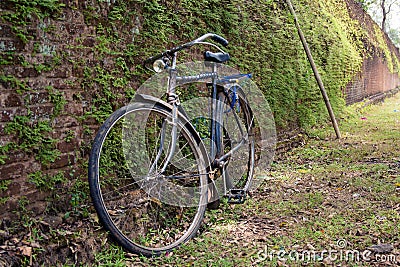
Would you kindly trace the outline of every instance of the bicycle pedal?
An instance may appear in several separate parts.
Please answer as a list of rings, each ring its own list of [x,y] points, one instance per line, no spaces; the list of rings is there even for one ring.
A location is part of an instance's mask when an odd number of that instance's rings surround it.
[[[245,202],[246,198],[246,191],[242,189],[231,189],[228,195],[228,203],[233,204],[241,204]]]

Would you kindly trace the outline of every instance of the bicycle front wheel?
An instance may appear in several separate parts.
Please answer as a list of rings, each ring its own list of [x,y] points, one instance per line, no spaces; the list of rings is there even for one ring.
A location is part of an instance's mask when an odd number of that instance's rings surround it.
[[[94,141],[89,162],[89,182],[91,196],[100,221],[118,243],[131,252],[148,256],[157,255],[171,250],[192,238],[198,230],[204,215],[207,202],[207,155],[200,139],[192,128],[190,123],[182,116],[178,114],[178,120],[173,120],[171,109],[161,104],[145,103],[135,103],[118,110],[111,115],[101,127]]]

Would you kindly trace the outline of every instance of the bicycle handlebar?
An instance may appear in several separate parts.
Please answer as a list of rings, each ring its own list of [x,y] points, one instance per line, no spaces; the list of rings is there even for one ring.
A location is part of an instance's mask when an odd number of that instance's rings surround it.
[[[189,48],[198,43],[200,43],[209,38],[225,47],[228,45],[228,41],[224,38],[216,34],[212,33],[207,33],[196,39],[192,41],[179,46],[173,48],[162,53],[156,55],[145,60],[143,65],[147,68],[146,65],[155,61],[165,56],[171,56],[175,53],[181,50]]]
[[[211,39],[217,42],[223,46],[225,47],[229,44],[227,40],[224,38],[218,35],[214,34],[214,36],[210,38],[213,38]]]
[[[193,41],[192,42],[196,43],[201,42],[208,38],[210,38],[214,41],[220,44],[225,47],[228,45],[228,41],[224,38],[219,35],[212,33],[207,33],[197,39]]]

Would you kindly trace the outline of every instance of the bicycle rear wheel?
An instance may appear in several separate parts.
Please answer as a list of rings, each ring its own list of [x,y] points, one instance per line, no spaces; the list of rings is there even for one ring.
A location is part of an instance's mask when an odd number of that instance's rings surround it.
[[[136,253],[148,256],[157,255],[171,250],[192,238],[198,230],[205,212],[207,201],[207,176],[208,158],[201,141],[188,121],[183,117],[179,115],[177,123],[177,135],[174,153],[169,157],[172,145],[171,131],[173,123],[171,109],[163,105],[150,103],[135,103],[115,111],[105,122],[101,127],[94,141],[89,161],[89,179],[90,191],[94,206],[101,222],[117,242],[130,252]]]
[[[221,175],[223,178],[225,189],[225,194],[229,194],[229,191],[233,189],[240,189],[247,192],[250,190],[254,171],[254,167],[256,160],[256,149],[255,145],[257,137],[256,122],[251,109],[239,85],[234,85],[229,88],[225,88],[218,93],[219,113],[218,124],[220,130],[216,137],[220,139],[221,147],[220,155],[217,155],[217,159],[229,153],[229,156],[224,160],[224,164],[221,168]]]

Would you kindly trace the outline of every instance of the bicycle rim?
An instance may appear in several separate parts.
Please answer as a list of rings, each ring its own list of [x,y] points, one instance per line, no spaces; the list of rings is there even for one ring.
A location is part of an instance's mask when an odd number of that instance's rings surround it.
[[[256,136],[255,125],[255,119],[246,100],[241,94],[239,90],[235,92],[230,90],[220,93],[220,97],[223,111],[219,120],[221,121],[222,132],[221,136],[223,153],[228,153],[236,147],[241,142],[243,138],[247,139],[228,159],[222,171],[222,175],[224,178],[227,186],[226,190],[233,189],[243,189],[246,191],[250,190],[253,174],[256,154],[255,149],[255,140]]]
[[[204,215],[207,196],[207,185],[206,164],[204,160],[204,150],[185,119],[181,117],[178,121],[177,147],[169,164],[165,164],[171,142],[170,129],[171,114],[169,109],[156,105],[139,103],[118,110],[104,123],[95,139],[89,165],[89,179],[92,198],[97,212],[102,223],[115,239],[119,243],[129,251],[147,256],[160,254],[171,250],[192,238],[198,230]],[[164,151],[160,151],[160,142],[164,142]],[[165,169],[161,175],[161,168]]]

